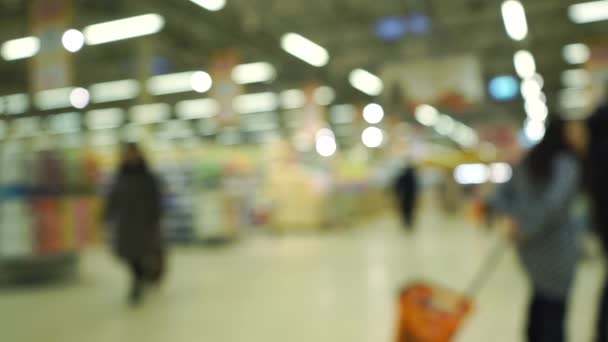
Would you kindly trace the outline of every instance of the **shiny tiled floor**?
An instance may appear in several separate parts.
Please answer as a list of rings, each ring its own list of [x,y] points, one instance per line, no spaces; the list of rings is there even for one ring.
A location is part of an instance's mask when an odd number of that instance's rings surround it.
[[[175,249],[171,256],[171,269],[164,287],[151,295],[141,308],[131,309],[124,302],[127,277],[122,266],[104,250],[92,251],[84,255],[80,280],[74,283],[39,288],[0,290],[0,341],[13,342],[43,341],[48,342],[187,342],[198,341],[221,342],[305,342],[318,341],[379,342],[393,340],[394,296],[399,286],[410,280],[424,278],[458,289],[464,288],[483,257],[495,240],[494,236],[457,218],[447,219],[429,212],[424,215],[416,234],[404,234],[393,219],[385,218],[347,230],[318,234],[279,237],[275,236],[255,235],[227,247],[207,248],[194,247]],[[509,251],[478,298],[476,311],[461,332],[458,341],[503,342],[521,341],[522,322],[528,287],[513,254]],[[594,318],[594,301],[598,289],[601,267],[596,260],[582,263],[574,297],[570,326],[572,341],[589,342]]]

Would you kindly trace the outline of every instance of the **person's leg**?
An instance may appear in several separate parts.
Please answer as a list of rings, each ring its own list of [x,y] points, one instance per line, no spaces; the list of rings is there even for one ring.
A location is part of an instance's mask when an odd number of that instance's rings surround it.
[[[143,293],[144,280],[145,276],[145,271],[144,266],[140,260],[132,260],[128,261],[131,272],[132,281],[129,296],[129,301],[133,304],[138,304],[141,300]]]
[[[540,329],[540,322],[542,322],[541,309],[542,303],[536,292],[534,292],[531,299],[528,310],[527,326],[526,330],[527,340],[529,342],[535,342],[539,341]]]
[[[566,299],[558,299],[550,298],[540,295],[538,296],[539,306],[539,317],[538,328],[539,326],[538,334],[533,342],[564,342],[566,339],[566,326],[565,322],[566,312]]]
[[[404,223],[405,224],[407,228],[412,229],[413,227],[414,222],[413,203],[409,198],[404,198],[402,204],[402,212]]]

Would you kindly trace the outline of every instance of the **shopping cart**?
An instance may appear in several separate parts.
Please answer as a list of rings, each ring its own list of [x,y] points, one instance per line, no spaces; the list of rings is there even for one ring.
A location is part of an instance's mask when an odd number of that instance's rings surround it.
[[[455,291],[424,282],[413,282],[401,291],[399,298],[399,314],[397,323],[398,327],[396,342],[449,342],[455,336],[465,320],[474,308],[473,299],[488,279],[493,270],[500,260],[505,243],[501,240],[484,261],[480,269],[476,274],[469,288],[463,294]]]

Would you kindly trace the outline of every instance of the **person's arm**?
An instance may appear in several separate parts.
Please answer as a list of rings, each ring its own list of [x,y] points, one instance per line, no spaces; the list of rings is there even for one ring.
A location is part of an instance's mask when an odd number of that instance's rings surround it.
[[[544,232],[544,229],[550,228],[546,224],[554,215],[565,210],[571,210],[568,206],[579,190],[580,184],[580,167],[574,158],[566,156],[559,156],[554,163],[552,176],[539,200],[537,205],[526,205],[526,203],[520,203],[521,210],[519,222],[520,236],[523,240],[531,238]]]
[[[512,178],[509,182],[499,185],[487,203],[487,204],[491,211],[495,215],[506,215],[511,216],[515,214],[515,204],[517,200],[515,192],[515,182],[517,182],[517,177],[519,177],[519,172],[516,171]]]

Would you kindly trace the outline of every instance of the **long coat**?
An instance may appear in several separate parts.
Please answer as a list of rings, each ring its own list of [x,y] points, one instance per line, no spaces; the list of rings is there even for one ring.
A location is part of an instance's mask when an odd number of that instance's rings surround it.
[[[608,104],[599,108],[589,120],[589,127],[591,138],[590,146],[588,156],[586,162],[586,180],[590,197],[592,201],[594,225],[603,244],[604,251],[608,252],[608,169]]]
[[[136,260],[159,253],[163,247],[161,229],[161,195],[160,186],[157,180],[150,172],[120,172],[109,192],[106,209],[106,218],[115,229],[115,251],[119,256],[128,260]]]

